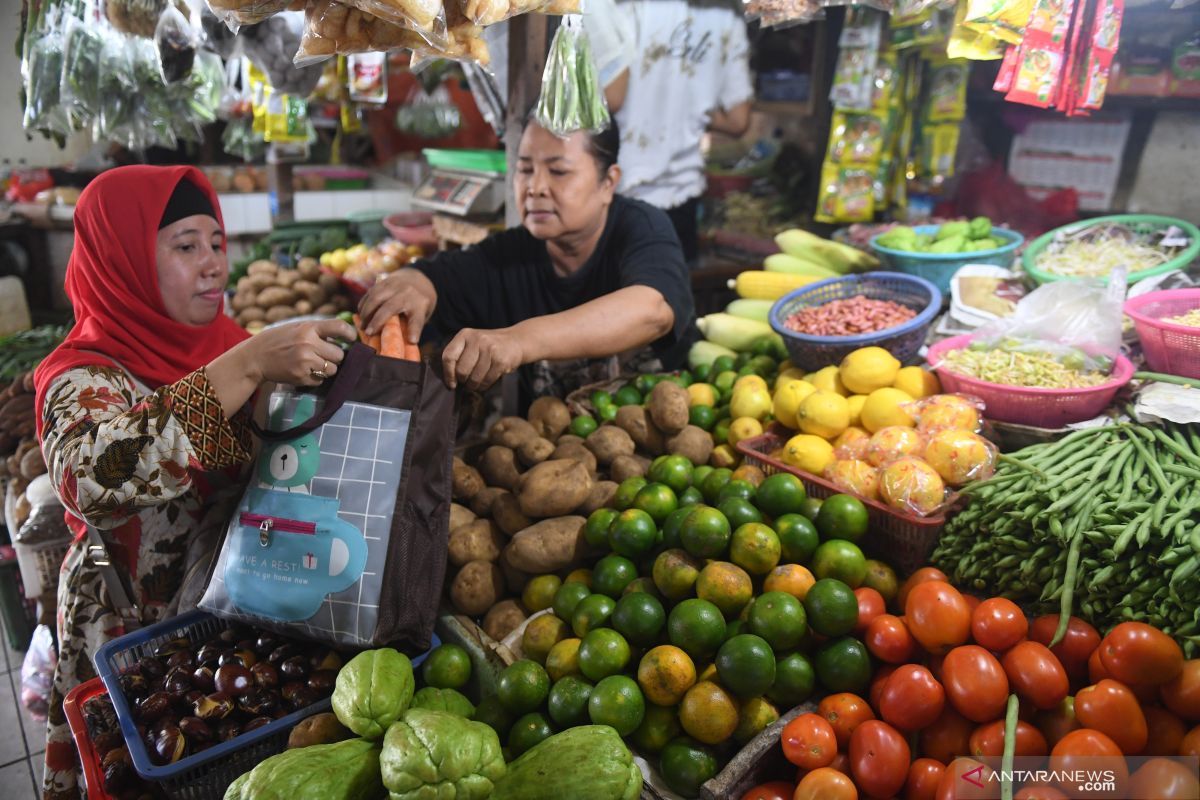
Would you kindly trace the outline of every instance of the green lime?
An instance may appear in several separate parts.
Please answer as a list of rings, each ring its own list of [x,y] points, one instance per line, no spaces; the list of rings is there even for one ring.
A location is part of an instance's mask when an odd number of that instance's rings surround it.
[[[582,677],[571,675],[562,678],[553,685],[547,699],[547,709],[550,717],[556,725],[564,729],[589,724],[587,709],[593,685]]]
[[[712,382],[715,388],[720,392],[723,399],[727,399],[731,395],[733,387],[739,376],[735,370],[730,369],[728,370],[720,371]]]
[[[629,736],[641,725],[645,712],[645,701],[640,689],[635,681],[623,675],[611,675],[596,683],[589,698],[588,711],[592,724],[612,726],[622,736]]]
[[[705,431],[711,431],[716,423],[716,412],[711,406],[703,405],[694,405],[689,410],[689,423]]]
[[[729,499],[734,498],[742,499],[752,504],[754,503],[755,499],[756,490],[754,485],[748,481],[739,479],[732,479],[718,492],[717,501],[718,506],[723,502]]]
[[[847,636],[854,629],[858,616],[858,605],[857,598],[853,591],[845,582],[832,578],[824,578],[816,581],[809,589],[803,601],[809,624],[815,632],[827,637]]]
[[[538,708],[545,702],[550,686],[550,680],[544,668],[536,662],[528,659],[521,659],[506,667],[499,675],[496,686],[496,693],[504,707],[514,714],[528,713]]]
[[[729,434],[732,423],[730,418],[726,417],[718,420],[714,425],[711,432],[714,442],[721,443],[726,443],[729,439]],[[706,498],[708,496],[706,491]]]
[[[626,384],[616,392],[613,399],[616,406],[635,405],[641,405],[643,401],[641,393],[631,384]]]
[[[636,593],[645,593],[650,595],[661,601],[661,594],[655,585],[651,577],[639,577],[626,586],[622,593],[622,597]],[[652,572],[653,562],[651,562],[646,570],[647,575]]]
[[[613,405],[614,401],[612,396],[609,392],[601,390],[591,392],[590,399],[592,406],[598,410],[602,407],[608,405]]]
[[[726,628],[726,641],[735,636],[741,635],[747,633],[745,620],[739,618],[728,622]]]
[[[749,361],[746,366],[756,374],[764,378],[772,376],[778,370],[778,363],[772,356],[765,355],[757,355]]]
[[[592,588],[594,592],[612,599],[620,597],[626,586],[638,577],[637,568],[631,560],[623,556],[611,554],[599,560],[592,569]]]
[[[611,618],[612,626],[635,645],[646,646],[654,644],[666,621],[666,613],[660,600],[653,595],[646,592],[636,592],[623,595],[618,601]]]
[[[719,375],[724,372],[735,370],[735,357],[724,355],[716,358],[711,364],[710,373]]]
[[[841,539],[853,542],[859,541],[868,529],[868,512],[862,501],[855,497],[845,494],[837,494],[826,499],[822,504],[816,516],[815,523],[822,540]]]
[[[660,754],[659,769],[664,781],[671,790],[685,797],[694,798],[699,796],[701,785],[716,776],[719,766],[717,759],[710,749],[686,737],[680,737],[667,744]]]
[[[655,519],[646,511],[636,508],[630,508],[621,512],[611,524],[608,534],[610,547],[615,553],[631,558],[636,558],[652,550],[658,541],[658,529]],[[593,585],[597,581],[593,573]]]
[[[602,422],[611,422],[615,420],[619,409],[615,404],[611,403],[599,407],[597,413]]]
[[[699,505],[693,508],[680,524],[679,533],[680,542],[686,551],[697,558],[718,558],[724,554],[728,546],[731,535],[731,524],[719,510],[708,506]]]
[[[730,561],[744,569],[752,575],[766,575],[778,564],[781,556],[781,542],[775,531],[765,524],[753,522],[739,526],[733,533],[730,545]]]
[[[812,694],[815,688],[815,672],[811,662],[804,654],[796,652],[787,655],[777,660],[775,681],[766,694],[769,699],[783,707],[793,707],[807,700]]]
[[[775,529],[779,537],[781,546],[781,562],[786,563],[807,564],[819,545],[819,537],[815,526],[808,517],[798,513],[781,515],[775,519]]]
[[[716,652],[724,640],[726,628],[724,617],[718,607],[713,603],[695,598],[682,601],[671,611],[668,620],[668,636],[671,643],[683,650],[694,660],[699,661],[706,659]]]
[[[807,497],[803,482],[797,477],[788,473],[777,473],[766,478],[757,489],[756,504],[761,511],[770,517],[775,518],[800,512]]]
[[[747,622],[748,631],[766,640],[776,652],[784,652],[795,648],[802,640],[807,629],[805,609],[798,599],[791,595],[780,591],[765,592],[755,599],[750,607]]]
[[[589,631],[606,625],[615,607],[615,600],[603,594],[590,594],[580,600],[576,606],[571,618],[571,625],[576,637],[582,638]]]
[[[770,645],[761,637],[750,634],[742,634],[725,640],[720,648],[715,662],[721,684],[740,697],[749,698],[762,695],[774,684],[776,676],[776,660]]]
[[[595,418],[589,415],[581,415],[573,419],[570,426],[570,430],[572,434],[585,438],[598,428],[598,424]]]
[[[632,506],[638,492],[649,483],[643,476],[631,476],[620,483],[611,502],[611,506],[619,511],[627,510]]]
[[[718,503],[718,509],[727,519],[731,527],[735,529],[747,523],[763,523],[763,516],[751,502],[739,497],[730,497]]]
[[[700,364],[692,370],[695,381],[703,382],[707,380],[711,373],[711,364]]]
[[[460,646],[453,644],[442,644],[431,651],[422,665],[422,675],[425,685],[433,688],[459,689],[469,681],[471,673],[471,661],[468,652]]]
[[[732,417],[728,398],[725,398],[724,404],[720,405],[715,408],[716,415],[716,419],[719,424],[723,419],[732,423]]]
[[[862,642],[852,637],[846,636],[825,643],[817,652],[814,662],[817,680],[831,693],[850,692],[865,696],[872,676],[870,660],[867,649]]]
[[[665,707],[647,704],[642,723],[630,738],[632,742],[640,753],[649,754],[658,754],[673,739],[683,732],[676,711],[673,707]]]
[[[715,504],[721,490],[726,484],[730,482],[732,475],[732,470],[725,468],[718,468],[712,470],[704,479],[700,487],[705,497],[706,501],[711,504]],[[725,441],[722,437],[721,441]]]
[[[521,594],[521,600],[526,609],[532,613],[549,608],[553,605],[553,601],[558,590],[562,585],[562,581],[557,575],[547,574],[531,578],[526,584]]]
[[[824,502],[819,498],[807,497],[799,513],[815,523],[820,508]]]
[[[656,385],[664,380],[664,376],[652,374],[639,374],[635,380],[634,384],[643,398],[647,397]]]
[[[519,756],[528,750],[554,734],[554,729],[549,719],[543,714],[539,712],[531,712],[519,718],[514,724],[509,732],[508,747],[513,757]]]
[[[715,468],[710,465],[704,464],[694,467],[691,477],[691,486],[697,488],[701,488],[702,482],[712,473]]]
[[[570,621],[581,600],[590,595],[591,591],[587,585],[577,582],[569,582],[562,585],[555,595],[552,608],[555,615],[563,621]]]
[[[686,457],[679,455],[667,455],[656,458],[648,471],[647,476],[654,483],[666,485],[677,495],[689,487],[692,482],[693,465]]]
[[[680,508],[690,507],[701,504],[705,501],[703,495],[695,486],[690,486],[679,495],[679,504]]]
[[[632,508],[639,509],[649,515],[655,525],[660,524],[674,511],[678,509],[678,499],[675,492],[669,487],[662,483],[651,483],[641,489],[635,497]]]
[[[476,708],[472,719],[492,727],[501,741],[506,739],[516,717],[507,709],[496,695],[490,695],[483,698]]]
[[[657,557],[652,567],[652,573],[654,584],[663,596],[671,600],[681,600],[693,594],[695,583],[704,564],[684,550],[677,548],[662,551]]]
[[[584,531],[585,537],[589,544],[594,547],[608,548],[609,527],[619,514],[617,510],[610,508],[600,508],[590,514],[585,525]]]
[[[630,660],[631,652],[628,642],[618,631],[608,628],[599,628],[588,632],[582,639],[578,652],[580,671],[590,680],[597,681],[605,677],[622,672]]]
[[[858,588],[862,583],[866,574],[866,560],[860,548],[852,542],[838,539],[830,539],[821,543],[814,553],[810,567],[816,579],[835,578],[847,584],[852,588]]]
[[[775,352],[773,337],[778,334],[767,333],[757,337],[750,343],[750,352],[755,356],[768,356]]]

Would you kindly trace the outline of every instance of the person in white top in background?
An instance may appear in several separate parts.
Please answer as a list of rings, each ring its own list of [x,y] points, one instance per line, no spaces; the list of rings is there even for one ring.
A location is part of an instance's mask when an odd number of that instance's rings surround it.
[[[623,174],[619,192],[668,211],[690,265],[695,268],[698,251],[697,209],[706,184],[701,142],[707,130],[738,137],[748,129],[753,89],[748,60],[748,42],[741,4],[722,0],[620,0],[611,11],[607,3],[585,6],[585,25],[598,64],[605,65],[610,73],[600,81],[621,133],[620,165]],[[628,70],[610,78],[614,66],[628,62]]]

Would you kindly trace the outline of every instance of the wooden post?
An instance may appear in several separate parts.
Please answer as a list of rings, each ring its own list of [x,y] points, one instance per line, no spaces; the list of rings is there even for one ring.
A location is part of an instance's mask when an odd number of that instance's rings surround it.
[[[506,107],[505,142],[507,158],[506,201],[506,226],[511,227],[521,224],[514,199],[512,177],[515,171],[518,150],[527,111],[533,106],[539,95],[548,49],[548,17],[541,14],[522,14],[509,20],[507,109]]]

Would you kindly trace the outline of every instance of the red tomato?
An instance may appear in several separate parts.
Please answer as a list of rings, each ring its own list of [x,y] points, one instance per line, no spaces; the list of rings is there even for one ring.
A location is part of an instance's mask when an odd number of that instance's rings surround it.
[[[869,701],[872,708],[878,713],[880,707],[879,700],[888,679],[899,668],[895,665],[883,665],[876,670],[873,676],[869,692]]]
[[[947,703],[938,719],[932,724],[920,732],[919,745],[922,755],[947,764],[951,763],[955,758],[969,754],[969,738],[974,729],[975,725],[956,711],[951,704]]]
[[[785,781],[775,781],[759,785],[749,790],[742,796],[741,800],[792,800],[795,789],[794,785]]]
[[[943,654],[953,648],[966,642],[970,634],[970,611],[961,594],[946,581],[926,581],[915,586],[908,595],[905,607],[906,624],[916,641],[927,651],[934,654]]]
[[[814,713],[806,713],[795,718],[784,727],[780,735],[780,739],[783,752],[788,761],[805,769],[811,770],[827,766],[831,763],[837,752],[837,742],[832,725],[823,717]]]
[[[1073,681],[1082,681],[1088,678],[1088,659],[1099,646],[1101,638],[1095,628],[1083,620],[1073,616],[1068,619],[1068,628],[1062,640],[1051,649]],[[1058,626],[1059,614],[1041,616],[1035,619],[1030,627],[1028,636],[1032,640],[1048,646]]]
[[[858,792],[852,780],[848,775],[828,767],[823,767],[810,772],[798,783],[792,800],[857,800]]]
[[[942,671],[945,655],[932,655],[927,657],[925,661],[926,665],[934,676],[939,682],[943,681]]]
[[[1183,721],[1167,710],[1153,706],[1142,707],[1145,718],[1148,732],[1147,744],[1140,754],[1144,756],[1173,756],[1177,755],[1187,730]]]
[[[838,747],[844,749],[849,743],[852,733],[862,722],[874,719],[874,714],[866,700],[852,693],[840,693],[827,696],[820,701],[817,713],[828,721],[834,730]]]
[[[977,645],[966,645],[955,648],[948,653],[943,663],[943,684],[947,695],[954,707],[966,718],[978,723],[990,721],[1004,715],[1009,691],[1009,683],[1001,664],[990,652]]]
[[[1101,662],[1112,678],[1128,685],[1139,684],[1162,684],[1174,680],[1182,669],[1184,660],[1182,650],[1172,637],[1149,625],[1137,622],[1123,622],[1112,629],[1102,641],[1099,648]]]
[[[1148,737],[1147,723],[1135,696],[1124,684],[1111,679],[1105,679],[1096,684],[1083,689],[1075,694],[1075,713],[1082,725],[1105,734],[1127,755],[1139,754],[1146,746]]]
[[[925,667],[911,664],[898,666],[888,679],[881,693],[877,707],[881,718],[893,726],[905,732],[917,731],[930,725],[940,716],[945,704],[945,692],[942,686]]]
[[[1155,758],[1145,762],[1130,778],[1129,797],[1152,798],[1159,800],[1192,800],[1200,796],[1200,782],[1193,770],[1180,763],[1163,758]]]
[[[839,751],[832,762],[828,767],[849,776],[851,772],[848,753]]]
[[[972,612],[971,623],[971,634],[977,644],[991,651],[1005,651],[1025,638],[1028,628],[1028,623],[1022,610],[1015,603],[1005,598],[994,597],[984,601]]]
[[[1190,659],[1184,663],[1183,667],[1178,676],[1159,687],[1162,701],[1170,710],[1180,717],[1190,722],[1200,722],[1200,659]]]
[[[970,754],[977,757],[992,756],[998,757],[1003,755],[1005,731],[1005,720],[998,720],[979,726],[970,736]],[[1045,756],[1050,752],[1045,737],[1037,728],[1023,721],[1018,721],[1015,733],[1015,756]]]
[[[859,587],[853,591],[858,601],[858,619],[853,632],[856,637],[860,637],[874,619],[885,613],[886,609],[886,602],[881,594],[875,589],[868,587]]]
[[[1082,727],[1075,714],[1073,697],[1067,697],[1057,706],[1053,709],[1039,712],[1036,716],[1036,725],[1045,738],[1049,747],[1053,748],[1058,742],[1069,733]]]
[[[1128,767],[1119,747],[1108,736],[1098,731],[1085,728],[1068,733],[1051,751],[1049,769],[1060,774],[1091,770],[1109,770],[1115,773],[1118,790],[1124,790],[1128,781]],[[1076,784],[1065,785],[1061,780],[1058,784],[1073,796],[1079,796]],[[1110,792],[1102,796],[1108,797],[1117,796],[1124,797],[1128,795],[1122,793],[1114,794]],[[1083,796],[1101,796],[1097,793]]]
[[[1098,646],[1088,658],[1087,667],[1087,676],[1090,684],[1094,684],[1103,679],[1112,677],[1101,661],[1100,656],[1100,650]]]
[[[1025,785],[1018,791],[1014,794],[1014,800],[1068,800],[1068,796],[1063,793],[1051,785],[1034,783]]]
[[[896,596],[897,606],[902,613],[906,606],[907,596],[915,586],[925,582],[934,581],[950,582],[949,578],[945,573],[934,567],[922,567],[909,576],[901,585]]]
[[[963,593],[964,600],[967,602],[969,609],[973,615],[975,610],[983,601],[982,599],[974,595]]]
[[[871,655],[883,662],[894,664],[905,664],[911,659],[916,648],[916,644],[904,622],[899,617],[889,614],[881,614],[873,619],[867,627],[863,639]]]
[[[1058,660],[1045,645],[1031,641],[1022,641],[1004,654],[1002,664],[1011,685],[1022,700],[1026,700],[1038,709],[1053,708],[1067,696],[1070,690],[1067,674]]]
[[[945,770],[945,766],[940,762],[930,758],[918,758],[913,761],[909,768],[903,791],[903,800],[935,800],[938,785]]]
[[[954,800],[963,795],[974,797],[997,796],[999,792],[998,776],[979,761],[969,758],[957,758],[947,766],[938,784],[936,800]],[[967,784],[968,780],[978,783],[993,790],[995,794],[982,794],[982,789]]]
[[[906,781],[910,764],[910,749],[903,735],[890,725],[877,720],[867,720],[857,727],[850,740],[849,754],[852,773],[855,783],[868,798],[890,798],[898,793]]]
[[[1188,731],[1180,745],[1178,754],[1184,756],[1200,756],[1200,724]]]

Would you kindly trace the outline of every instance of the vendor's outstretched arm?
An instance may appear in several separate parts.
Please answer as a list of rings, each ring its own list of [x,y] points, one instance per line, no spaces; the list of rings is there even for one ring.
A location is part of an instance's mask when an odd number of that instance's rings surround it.
[[[521,365],[543,360],[604,357],[644,346],[657,340],[674,329],[675,313],[658,290],[647,286],[639,285],[624,288],[565,311],[528,319],[507,328],[495,330],[464,329],[452,340],[443,353],[444,372],[454,386],[461,381],[472,388],[485,388]]]

